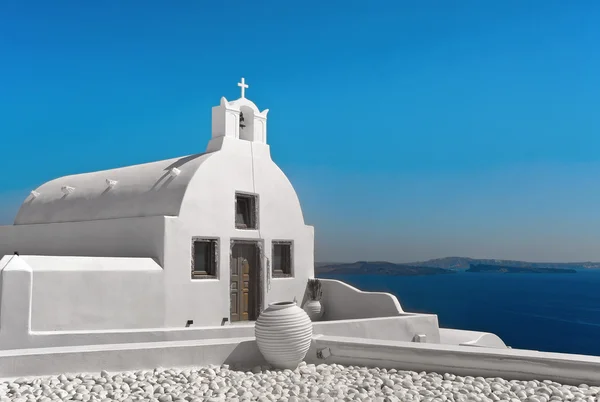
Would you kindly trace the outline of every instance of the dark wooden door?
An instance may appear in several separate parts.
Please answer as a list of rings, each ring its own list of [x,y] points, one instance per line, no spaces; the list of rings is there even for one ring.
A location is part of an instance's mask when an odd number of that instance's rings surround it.
[[[258,276],[259,266],[257,245],[250,243],[235,243],[232,250],[230,266],[230,284],[231,322],[242,321],[255,320],[257,315],[258,291],[259,291]]]

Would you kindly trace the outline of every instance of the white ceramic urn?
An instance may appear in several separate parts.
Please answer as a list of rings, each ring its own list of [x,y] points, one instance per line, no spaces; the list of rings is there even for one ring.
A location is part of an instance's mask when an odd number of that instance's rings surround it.
[[[312,321],[317,321],[321,319],[324,313],[324,311],[323,306],[319,300],[311,300],[307,302],[306,302],[303,308],[311,320]]]
[[[255,324],[255,335],[258,347],[266,361],[274,367],[280,369],[296,369],[298,365],[305,357],[311,345],[313,331],[312,322],[304,310],[297,306],[295,302],[276,302],[269,305],[259,316]]]

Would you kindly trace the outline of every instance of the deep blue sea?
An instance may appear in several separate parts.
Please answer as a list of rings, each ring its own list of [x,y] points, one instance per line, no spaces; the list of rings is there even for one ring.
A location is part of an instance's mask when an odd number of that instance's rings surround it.
[[[526,274],[460,273],[449,275],[418,276],[408,277],[349,275],[319,275],[333,279],[338,279],[366,291],[384,291],[396,294],[405,312],[437,313],[441,327],[483,331],[498,334],[508,346],[515,348],[594,355],[600,356],[600,270],[579,271],[575,274]]]

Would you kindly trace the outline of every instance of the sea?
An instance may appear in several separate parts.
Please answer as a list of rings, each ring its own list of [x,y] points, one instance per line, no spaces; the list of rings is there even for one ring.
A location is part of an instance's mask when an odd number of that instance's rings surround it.
[[[495,333],[511,348],[592,355],[600,356],[600,270],[580,270],[574,274],[526,274],[472,273],[460,272],[455,274],[422,276],[348,275],[318,275],[322,278],[339,279],[362,290],[388,292],[397,296],[404,311],[437,314],[440,327],[481,331]]]

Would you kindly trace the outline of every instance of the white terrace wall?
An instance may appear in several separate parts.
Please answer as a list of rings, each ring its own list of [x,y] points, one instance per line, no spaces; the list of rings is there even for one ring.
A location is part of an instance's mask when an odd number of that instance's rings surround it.
[[[31,331],[69,331],[156,328],[164,326],[164,270],[151,258],[75,257],[23,256],[23,260],[31,267],[33,272],[31,326]]]
[[[405,314],[397,298],[393,295],[389,293],[379,292],[365,292],[355,288],[341,281],[328,279],[321,279],[323,295],[322,303],[325,311],[324,315],[324,319],[329,320],[341,320],[382,317],[391,317]]]
[[[158,328],[164,325],[164,303],[163,270],[153,259],[147,258],[15,256],[8,255],[0,259],[0,348],[23,347],[31,346],[24,343],[31,331],[55,332],[60,331],[84,331],[147,328]]]
[[[190,320],[194,320],[194,326],[221,325],[222,319],[230,317],[230,249],[232,240],[253,240],[262,245],[262,257],[264,306],[273,301],[296,299],[301,304],[305,293],[307,280],[314,277],[314,228],[305,224],[299,200],[290,182],[280,169],[271,159],[268,145],[221,137],[219,141],[221,150],[205,161],[191,181],[185,194],[179,216],[166,219],[166,235],[165,256],[166,286],[169,290],[166,301],[167,326],[178,327]],[[217,279],[191,279],[192,237],[202,237],[219,239],[219,250]],[[271,244],[273,240],[287,240],[293,242],[293,278],[274,278],[268,283],[267,267],[271,268],[272,255]],[[258,194],[258,230],[241,230],[235,228],[235,192]]]
[[[307,363],[322,364],[336,364],[385,368],[389,369],[446,373],[451,373],[455,375],[491,378],[498,377],[508,380],[528,381],[533,380],[548,380],[571,385],[600,385],[600,357],[592,356],[500,348],[468,347],[456,345],[423,343],[413,343],[346,337],[324,336],[315,335],[306,359]],[[317,356],[317,350],[327,350],[328,358],[320,360]]]

